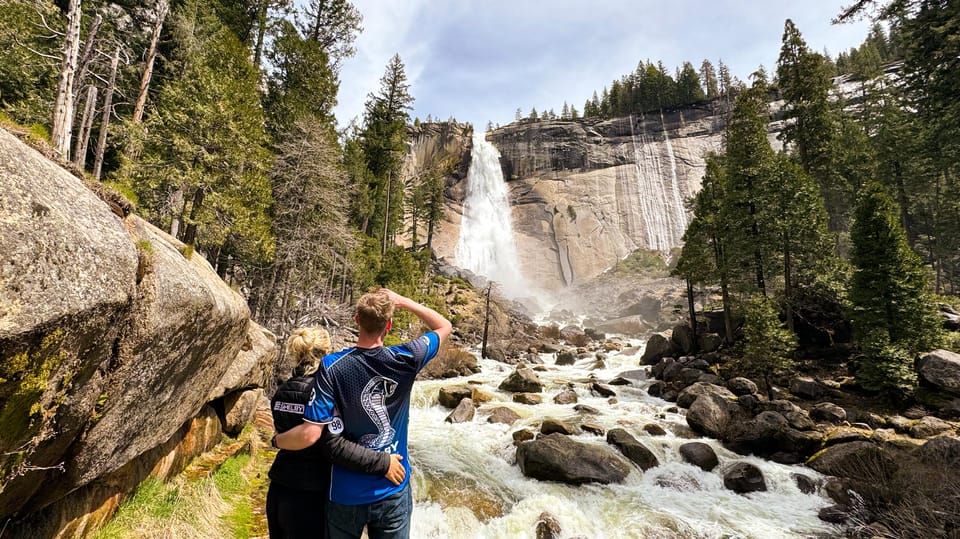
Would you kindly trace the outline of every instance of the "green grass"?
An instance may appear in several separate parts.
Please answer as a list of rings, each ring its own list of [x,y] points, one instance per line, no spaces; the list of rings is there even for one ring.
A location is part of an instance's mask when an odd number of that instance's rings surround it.
[[[248,453],[242,453],[226,459],[211,475],[188,480],[183,475],[167,483],[151,477],[142,483],[134,495],[122,503],[113,519],[103,528],[93,535],[94,539],[123,539],[131,537],[177,537],[207,539],[230,537],[244,539],[265,535],[264,524],[254,513],[254,508],[262,503],[266,472],[271,462],[266,456],[256,457]]]

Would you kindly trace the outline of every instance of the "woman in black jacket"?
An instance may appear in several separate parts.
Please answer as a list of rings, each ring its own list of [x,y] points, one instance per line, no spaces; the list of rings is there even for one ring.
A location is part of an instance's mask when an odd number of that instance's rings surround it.
[[[357,472],[386,476],[392,482],[399,485],[405,477],[405,471],[398,456],[372,450],[334,434],[327,428],[320,439],[312,446],[299,451],[279,450],[269,472],[270,482],[266,502],[266,509],[270,538],[275,539],[306,539],[323,538],[326,532],[325,510],[329,494],[330,468],[332,463]],[[323,357],[331,351],[330,335],[323,328],[298,328],[291,334],[287,344],[287,353],[297,361],[293,377],[279,387],[271,402],[275,431],[283,432],[301,423],[305,406],[313,389],[313,377]]]

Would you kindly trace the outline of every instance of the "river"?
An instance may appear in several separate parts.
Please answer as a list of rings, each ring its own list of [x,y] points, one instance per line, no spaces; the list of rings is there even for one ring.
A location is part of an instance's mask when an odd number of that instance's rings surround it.
[[[572,366],[554,366],[552,355],[543,355],[549,371],[537,373],[545,385],[542,405],[513,404],[512,395],[496,388],[514,367],[490,360],[479,360],[483,372],[467,377],[416,383],[412,398],[409,444],[415,502],[411,538],[533,538],[540,513],[548,510],[561,523],[563,538],[749,538],[766,539],[840,536],[838,529],[818,519],[817,511],[833,503],[823,494],[803,494],[793,475],[799,473],[818,480],[819,474],[802,466],[788,466],[732,453],[713,440],[699,437],[687,427],[683,414],[667,412],[674,404],[648,395],[646,390],[652,380],[641,380],[630,386],[613,386],[618,395],[614,403],[590,394],[585,382],[592,372],[603,383],[624,371],[637,369],[642,348],[635,346],[607,357],[605,369],[589,370],[595,360],[585,359]],[[606,431],[616,427],[624,428],[657,455],[661,465],[644,472],[636,467],[623,484],[573,486],[527,479],[516,464],[512,433],[523,427],[539,432],[540,421],[548,416],[578,424],[585,420],[602,425]],[[481,405],[473,421],[454,425],[443,421],[450,411],[436,403],[441,386],[468,383],[493,399]],[[738,460],[751,463],[762,469],[768,491],[739,495],[723,487],[722,472]],[[721,461],[711,473],[682,461],[678,448],[689,440],[710,443]],[[596,408],[601,413],[584,417],[570,406],[553,404],[553,396],[569,382],[574,382],[580,403]],[[512,426],[488,423],[484,411],[493,406],[508,406],[522,417]],[[657,423],[667,432],[667,436],[652,436],[642,429],[648,423]],[[587,433],[575,437],[586,443],[605,444],[605,438]]]

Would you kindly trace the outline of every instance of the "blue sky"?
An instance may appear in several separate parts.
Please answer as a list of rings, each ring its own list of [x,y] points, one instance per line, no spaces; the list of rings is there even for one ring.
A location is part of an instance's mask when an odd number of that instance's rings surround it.
[[[376,91],[390,57],[399,52],[415,99],[412,117],[469,121],[482,130],[489,121],[503,125],[514,120],[517,107],[526,115],[532,107],[560,112],[565,100],[581,111],[584,101],[613,80],[633,70],[641,60],[663,61],[670,71],[689,60],[698,68],[705,57],[716,66],[721,59],[743,81],[761,64],[774,72],[785,18],[792,18],[811,48],[835,54],[861,42],[869,30],[870,21],[832,26],[831,19],[852,0],[571,0],[351,0],[364,17],[364,30],[357,40],[357,55],[344,61],[336,116],[341,127],[355,117],[362,122],[363,105],[369,93]]]

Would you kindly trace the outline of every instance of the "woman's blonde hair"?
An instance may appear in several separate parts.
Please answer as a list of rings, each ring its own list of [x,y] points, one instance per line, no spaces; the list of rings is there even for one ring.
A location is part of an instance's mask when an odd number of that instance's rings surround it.
[[[296,364],[295,373],[301,376],[314,374],[319,367],[320,361],[323,357],[331,352],[332,346],[329,333],[325,329],[318,327],[304,327],[293,330],[287,342],[287,352]]]

